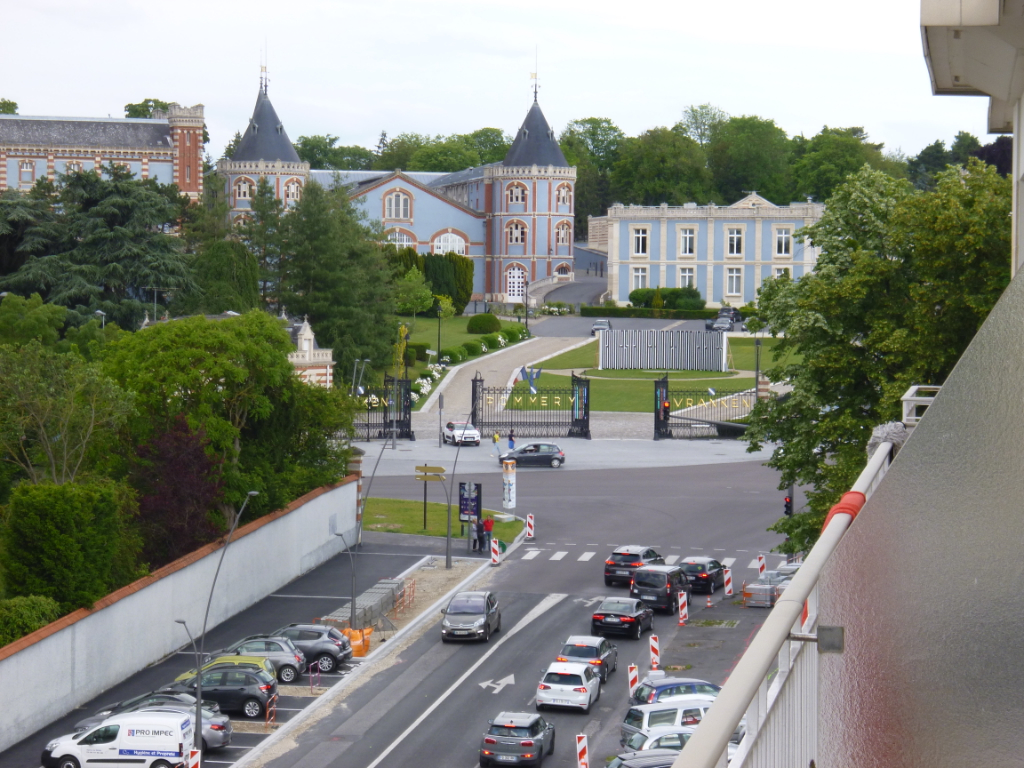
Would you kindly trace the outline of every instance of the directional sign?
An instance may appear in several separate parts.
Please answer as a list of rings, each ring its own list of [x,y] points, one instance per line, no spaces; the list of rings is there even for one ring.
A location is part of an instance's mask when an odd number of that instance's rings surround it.
[[[582,604],[589,607],[595,604],[603,601],[606,598],[602,596],[601,597],[587,598],[578,598],[573,601],[575,603]]]
[[[479,683],[481,688],[491,687],[494,688],[492,693],[497,694],[507,685],[513,685],[515,682],[514,675],[510,674],[510,675],[496,682],[489,680]]]
[[[426,482],[443,482],[447,479],[442,475],[416,475],[415,479]]]
[[[442,473],[446,471],[444,467],[424,466],[418,466],[414,468],[417,472],[428,473]]]

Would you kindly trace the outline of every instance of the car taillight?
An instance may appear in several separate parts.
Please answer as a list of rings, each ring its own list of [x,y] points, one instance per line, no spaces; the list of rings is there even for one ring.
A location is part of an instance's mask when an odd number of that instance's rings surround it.
[[[535,756],[531,753],[524,753],[521,757],[525,759],[531,759]]]
[[[671,584],[667,584],[666,587],[666,592],[670,594],[672,590],[672,586]]]
[[[341,648],[344,644],[342,640],[332,639],[333,644],[337,647]]]
[[[595,621],[603,621],[605,617],[603,614],[593,614],[592,619]]]
[[[629,566],[634,567],[640,567],[644,564],[643,563],[639,561],[637,562],[633,562],[628,564]]]
[[[497,744],[496,739],[489,737],[485,737],[484,742],[486,744]]]
[[[294,657],[296,661],[297,662],[301,662],[301,658],[299,655],[295,655]]]
[[[263,684],[259,686],[259,689],[264,692],[268,692],[271,690],[272,686],[271,684]]]
[[[607,565],[614,565],[616,564],[615,561],[611,560],[606,560],[605,563]]]
[[[703,574],[699,574],[699,578],[703,579],[707,579],[708,578],[708,574],[702,573]]]
[[[567,662],[569,658],[561,656],[557,656],[559,657],[556,657],[556,661],[561,662]]]
[[[599,659],[593,659],[588,662],[592,665],[601,665],[602,661]]]
[[[550,690],[550,686],[542,683],[538,685],[538,690]]]
[[[575,687],[572,691],[583,693],[587,693],[588,691],[589,690],[585,687]]]
[[[210,728],[213,730],[217,731],[221,731],[225,730],[225,726],[220,724],[210,724]]]
[[[526,747],[529,746],[531,747],[534,746],[534,742],[532,739],[522,740],[519,745]]]
[[[621,621],[624,623],[631,623],[637,620],[633,617],[621,617]]]

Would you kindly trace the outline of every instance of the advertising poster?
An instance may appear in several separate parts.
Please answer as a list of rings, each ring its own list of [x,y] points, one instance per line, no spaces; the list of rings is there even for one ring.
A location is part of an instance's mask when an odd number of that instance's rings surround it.
[[[503,488],[503,498],[502,503],[503,509],[511,510],[516,508],[516,461],[502,461]]]
[[[481,518],[482,514],[482,484],[478,483],[459,482],[459,518],[461,522],[468,522],[471,517]]]

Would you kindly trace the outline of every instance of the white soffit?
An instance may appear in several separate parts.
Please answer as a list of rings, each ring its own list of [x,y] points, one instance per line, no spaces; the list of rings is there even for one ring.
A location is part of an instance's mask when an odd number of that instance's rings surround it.
[[[994,26],[999,24],[1001,0],[921,0],[921,26],[928,27]]]

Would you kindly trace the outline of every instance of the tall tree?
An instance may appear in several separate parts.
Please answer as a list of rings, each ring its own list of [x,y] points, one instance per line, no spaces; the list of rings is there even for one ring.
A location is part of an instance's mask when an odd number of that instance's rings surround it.
[[[43,253],[51,244],[57,233],[54,227],[55,215],[52,198],[53,186],[40,180],[27,194],[15,189],[8,189],[0,193],[0,277],[16,272],[30,255]]]
[[[44,347],[54,347],[60,339],[60,332],[64,325],[66,309],[60,305],[45,304],[38,293],[32,294],[28,300],[10,292],[0,303],[0,343],[19,348],[37,339]]]
[[[18,106],[17,102],[4,98],[0,98],[0,114],[17,114]]]
[[[481,165],[481,158],[476,149],[459,136],[454,136],[443,140],[424,145],[415,151],[408,161],[408,170],[443,172],[454,172]]]
[[[954,163],[966,166],[970,158],[976,156],[977,151],[981,149],[982,145],[976,137],[969,133],[964,131],[959,131],[956,135],[950,149],[951,158]]]
[[[238,131],[236,131],[230,142],[225,147],[222,153],[222,157],[226,159],[232,159],[240,144],[242,139],[242,134]]]
[[[683,110],[683,116],[681,121],[675,125],[673,129],[690,138],[703,148],[707,148],[718,128],[729,120],[729,115],[718,107],[707,103],[699,105],[692,105]]]
[[[1006,176],[1011,172],[1013,159],[1013,139],[1008,136],[998,136],[994,142],[983,146],[974,155],[984,162],[994,166],[1000,174]]]
[[[802,136],[794,137],[794,156],[793,173],[796,196],[812,197],[820,201],[828,199],[836,189],[849,176],[868,164],[876,168],[886,162],[881,153],[882,145],[869,143],[867,135],[861,127],[841,128],[826,127],[809,141]]]
[[[428,284],[422,272],[414,267],[395,283],[395,301],[397,310],[401,313],[412,316],[411,327],[414,332],[416,315],[429,309],[434,303],[434,297]]]
[[[654,128],[636,138],[626,139],[620,150],[620,159],[615,163],[610,176],[612,197],[620,202],[647,205],[658,205],[664,202],[670,205],[681,205],[689,201],[705,202],[713,197],[711,178],[703,151],[695,141],[666,128]]]
[[[499,162],[503,160],[511,147],[512,139],[509,135],[497,128],[483,128],[468,134],[459,136],[467,145],[476,151],[482,164],[487,164]]]
[[[124,108],[126,118],[151,118],[155,109],[165,111],[169,108],[170,103],[157,99],[150,98],[134,104],[126,104]]]
[[[301,160],[310,163],[312,169],[335,170],[365,170],[370,169],[375,158],[372,152],[364,148],[356,146],[336,146],[339,137],[328,135],[300,136],[294,146]]]
[[[417,150],[434,142],[429,136],[413,133],[402,133],[388,140],[386,135],[382,135],[382,145],[378,149],[378,155],[372,167],[377,170],[411,169],[410,161]]]
[[[265,177],[260,177],[251,201],[248,214],[237,222],[238,235],[256,261],[259,275],[259,289],[264,309],[280,308],[280,262],[284,223],[283,203],[276,195],[274,189]]]
[[[560,137],[560,142],[575,139],[579,141],[593,159],[595,165],[603,171],[609,171],[618,158],[620,149],[627,136],[610,119],[591,117],[569,121]]]
[[[950,164],[954,162],[953,154],[947,150],[943,141],[938,140],[922,149],[918,155],[909,161],[911,182],[919,189],[928,190],[933,189],[935,177]]]
[[[785,132],[772,121],[755,116],[731,117],[716,126],[705,146],[715,187],[725,202],[730,203],[740,199],[749,191],[756,191],[762,196],[777,204],[789,203],[792,185],[790,176],[791,145]]]

